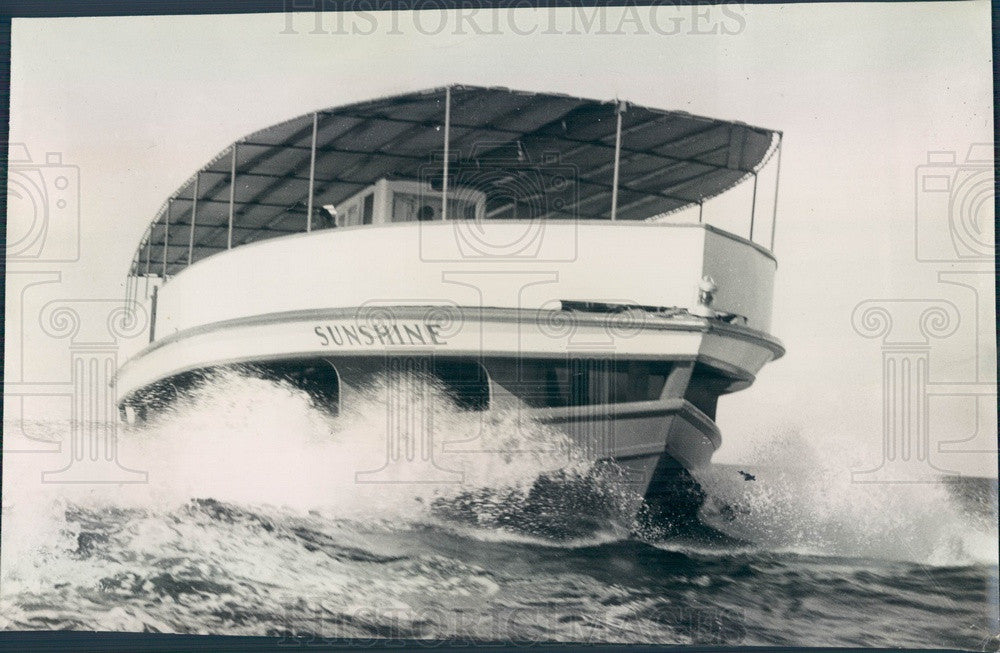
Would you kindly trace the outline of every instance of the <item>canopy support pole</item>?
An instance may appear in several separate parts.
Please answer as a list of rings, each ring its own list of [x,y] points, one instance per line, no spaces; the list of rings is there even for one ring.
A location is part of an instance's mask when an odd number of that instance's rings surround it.
[[[137,253],[130,263],[130,269],[126,281],[125,307],[127,311],[131,303],[131,299],[134,279],[137,283],[137,276],[132,274],[137,262]]]
[[[162,276],[164,284],[167,279],[168,254],[169,234],[169,229],[172,204],[173,198],[168,199],[165,217],[165,224],[164,247],[162,261]]]
[[[199,191],[200,171],[195,176],[192,200],[191,222],[190,226],[189,235],[188,265],[190,266],[193,261],[193,251],[195,227],[197,212],[197,204]]]
[[[754,224],[758,182],[758,173],[753,171],[754,179],[753,190],[751,204],[751,216],[750,221],[749,236],[748,240],[753,241]]]
[[[311,232],[311,227],[313,215],[314,192],[315,182],[315,170],[317,143],[318,121],[318,112],[313,112],[311,144],[310,151],[310,166],[308,190],[307,213],[307,232]]]
[[[150,226],[146,244],[146,254],[145,277],[145,287],[144,294],[147,299],[149,295],[149,281],[151,262],[151,242],[153,234],[153,226]]]
[[[620,167],[620,159],[622,128],[622,114],[625,110],[625,102],[618,102],[616,106],[616,134],[614,158],[613,179],[611,206],[611,220],[615,221],[617,216],[618,194]]]
[[[703,200],[699,200],[699,208],[698,221],[700,225],[703,221],[703,210],[704,200],[702,199]]]
[[[779,131],[778,150],[777,157],[778,155],[775,185],[775,190],[773,207],[771,237],[770,242],[770,249],[773,254],[774,248],[776,225],[776,216],[778,196],[778,191],[780,182],[781,160],[781,156],[783,147],[783,133]]]
[[[232,249],[232,244],[234,217],[236,168],[237,158],[237,145],[235,142],[232,147],[231,162],[231,183],[229,199],[228,226],[227,245],[227,249]]]
[[[154,341],[155,335],[156,317],[157,309],[158,287],[154,285],[151,299],[150,314],[149,342],[151,343]]]
[[[450,147],[451,97],[451,87],[447,85],[445,96],[444,148],[443,172],[442,191],[442,221],[447,221],[448,217],[448,186]]]
[[[134,257],[133,264],[133,269],[137,272],[133,277],[131,292],[127,306],[137,302],[138,294],[138,275],[141,259],[139,252],[137,251]]]

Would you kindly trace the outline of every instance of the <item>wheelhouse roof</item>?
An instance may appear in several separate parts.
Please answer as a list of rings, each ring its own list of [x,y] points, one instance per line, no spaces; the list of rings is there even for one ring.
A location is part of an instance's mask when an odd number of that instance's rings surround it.
[[[534,218],[595,220],[608,219],[612,194],[617,110],[623,109],[617,220],[639,220],[696,205],[727,190],[761,169],[777,147],[778,132],[738,123],[622,103],[500,88],[450,86],[319,110],[254,132],[224,150],[173,193],[157,213],[134,256],[130,274],[163,275],[171,276],[190,264],[229,247],[229,207],[233,207],[232,247],[306,230],[314,118],[317,125],[313,197],[314,229],[325,205],[336,205],[383,178],[440,182],[443,158],[446,94],[450,92],[449,187],[470,183],[487,195],[487,215],[511,201],[510,176],[490,173],[507,167],[519,170],[517,201],[530,204]]]

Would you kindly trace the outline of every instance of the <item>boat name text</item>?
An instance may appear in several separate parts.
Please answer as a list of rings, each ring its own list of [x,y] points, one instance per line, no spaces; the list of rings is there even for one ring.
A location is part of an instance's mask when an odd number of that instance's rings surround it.
[[[447,341],[441,338],[439,324],[415,322],[411,323],[390,323],[352,326],[342,325],[320,325],[313,329],[323,347],[360,347],[376,345],[393,346],[447,345]]]

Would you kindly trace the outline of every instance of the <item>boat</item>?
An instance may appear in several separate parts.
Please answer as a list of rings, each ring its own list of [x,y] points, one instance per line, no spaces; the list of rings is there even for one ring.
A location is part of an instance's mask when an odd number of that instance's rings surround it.
[[[128,274],[128,301],[143,305],[150,317],[148,345],[124,362],[114,377],[120,412],[127,421],[148,420],[217,370],[238,368],[301,387],[320,408],[337,414],[370,390],[375,376],[431,379],[461,411],[511,410],[566,434],[586,459],[615,465],[635,492],[666,515],[691,506],[675,488],[709,463],[722,441],[716,418],[718,398],[749,387],[763,366],[785,352],[770,330],[775,260],[773,249],[782,133],[778,131],[615,100],[595,100],[541,92],[453,85],[314,111],[250,134],[222,151],[165,200],[136,249]],[[358,471],[358,482],[435,482],[454,478],[431,456],[427,398],[400,392],[385,399],[398,416],[387,420],[385,466]]]

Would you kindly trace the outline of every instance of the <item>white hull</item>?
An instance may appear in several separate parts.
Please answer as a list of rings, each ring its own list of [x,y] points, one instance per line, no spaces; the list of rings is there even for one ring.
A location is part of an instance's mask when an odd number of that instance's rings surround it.
[[[188,373],[245,364],[311,365],[323,360],[336,371],[337,403],[351,402],[373,372],[392,370],[431,370],[434,360],[475,362],[488,383],[488,406],[518,407],[525,417],[558,428],[571,437],[581,455],[595,461],[615,461],[636,493],[650,499],[651,488],[669,485],[664,479],[679,471],[706,467],[722,441],[714,421],[717,396],[748,387],[764,364],[783,354],[781,343],[759,330],[681,311],[659,312],[635,308],[609,312],[579,310],[472,307],[440,303],[424,305],[376,305],[291,311],[243,317],[188,328],[156,340],[119,370],[118,385],[123,405],[140,407],[144,390]],[[534,361],[581,361],[608,368],[642,362],[669,365],[670,371],[657,395],[616,402],[544,407],[527,405],[512,368]],[[398,451],[397,459],[420,454]]]
[[[386,370],[432,371],[436,361],[474,365],[483,379],[480,407],[514,406],[530,418],[564,430],[588,459],[614,462],[626,472],[626,481],[649,500],[680,472],[707,466],[722,440],[714,421],[717,397],[748,387],[762,367],[784,353],[781,344],[768,333],[775,259],[761,246],[705,225],[630,223],[544,223],[499,222],[475,225],[477,237],[495,244],[532,230],[541,241],[528,259],[512,255],[473,256],[461,249],[473,224],[411,223],[323,231],[278,238],[219,253],[183,270],[154,294],[152,342],[118,370],[117,387],[122,407],[143,414],[151,408],[146,396],[160,395],[192,374],[234,365],[279,366],[281,370],[326,366],[331,403],[349,403],[373,373]],[[521,379],[521,366],[555,375],[580,374],[648,388],[656,377],[654,393],[601,399],[592,379],[582,399],[565,389],[561,399],[531,401],[539,382]],[[698,284],[709,275],[718,287],[711,308],[698,304]],[[405,450],[406,436],[387,434],[396,461],[420,454]]]
[[[315,111],[250,134],[221,152],[166,199],[132,258],[128,294],[150,298],[150,345],[120,368],[116,384],[122,410],[141,416],[198,384],[205,371],[241,364],[246,372],[292,382],[329,410],[340,410],[381,373],[390,384],[417,376],[433,378],[462,409],[512,408],[566,432],[586,459],[616,462],[646,499],[669,495],[670,480],[707,463],[722,441],[714,421],[718,397],[750,386],[762,366],[784,353],[780,343],[769,335],[775,259],[768,248],[774,241],[781,135],[773,130],[679,112],[555,94],[453,85]],[[387,401],[388,465],[422,460],[413,443],[427,441],[428,410],[419,394],[389,393]],[[745,210],[710,201],[741,186],[749,191]]]

